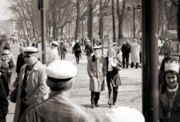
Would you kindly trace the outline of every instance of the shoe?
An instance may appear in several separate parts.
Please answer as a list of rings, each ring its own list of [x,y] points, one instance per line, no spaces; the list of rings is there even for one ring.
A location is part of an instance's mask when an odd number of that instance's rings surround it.
[[[99,107],[99,105],[97,104],[94,105],[97,107]]]
[[[109,104],[109,108],[112,108],[112,106],[113,105]]]
[[[115,102],[113,102],[113,105],[115,105]]]
[[[91,108],[94,108],[96,106],[93,104],[91,104]]]

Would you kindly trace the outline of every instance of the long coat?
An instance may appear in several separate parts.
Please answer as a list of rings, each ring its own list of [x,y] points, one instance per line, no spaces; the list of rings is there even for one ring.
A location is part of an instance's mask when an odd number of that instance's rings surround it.
[[[131,62],[138,63],[140,62],[139,54],[140,52],[140,45],[137,43],[135,43],[131,45]]]
[[[58,51],[59,50],[55,47],[56,48],[51,49],[47,56],[47,65],[48,65],[52,62],[56,60],[59,60],[60,59]]]
[[[26,82],[27,84],[26,90],[25,88],[27,94],[26,95],[26,103],[29,107],[30,106],[37,103],[41,102],[45,97],[47,97],[49,90],[49,89],[46,83],[47,76],[46,74],[45,67],[39,62],[37,62],[33,68],[28,74]],[[25,73],[25,70],[27,65],[24,65],[21,69],[19,77],[18,86],[18,91],[17,95],[15,111],[14,122],[18,122],[20,112],[21,104],[21,97],[23,81]]]
[[[50,98],[35,106],[34,106],[28,110],[26,110],[25,114],[20,122],[99,122],[99,119],[92,113],[91,113],[84,108],[80,106],[73,103],[67,96],[61,94],[57,94],[50,97]]]
[[[90,83],[89,85],[90,91],[97,92],[103,91],[105,88],[103,68],[104,57],[95,58],[94,54],[93,56],[90,56],[89,58],[88,69],[87,67],[89,77],[90,79]]]
[[[175,95],[173,103],[170,111],[170,108],[170,101],[168,93],[166,91],[162,93],[161,91],[161,87],[160,89],[159,102],[159,113],[161,121],[159,122],[180,122],[180,89],[179,87],[176,93],[176,97]],[[169,109],[171,114],[170,113],[170,118],[166,118],[168,117]]]

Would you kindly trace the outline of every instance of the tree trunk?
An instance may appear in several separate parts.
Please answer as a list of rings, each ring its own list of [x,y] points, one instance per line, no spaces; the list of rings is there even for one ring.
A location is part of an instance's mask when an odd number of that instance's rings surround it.
[[[100,14],[99,19],[99,34],[100,40],[102,43],[102,45],[104,45],[103,34],[103,19],[104,13],[102,11],[102,0],[100,0],[99,4],[100,6],[100,12],[99,16]],[[103,52],[104,52],[102,47],[102,54],[103,56]]]
[[[180,39],[180,0],[178,0],[178,9],[177,16],[177,20],[178,24],[177,22],[178,28],[177,34],[179,34],[177,36],[179,41]]]
[[[116,31],[115,26],[115,20],[114,7],[114,0],[112,0],[112,22],[113,36],[113,42],[116,42],[116,34],[115,29]]]
[[[75,35],[75,40],[77,40],[79,36],[79,27],[80,23],[79,25],[80,20],[79,22],[80,16],[80,5],[79,0],[77,0],[76,6],[77,10],[77,15],[76,22]]]
[[[88,0],[88,20],[87,25],[88,23],[87,27],[88,31],[88,36],[89,40],[91,40],[92,43],[92,27],[93,19],[93,15],[92,11],[93,13],[92,0]]]

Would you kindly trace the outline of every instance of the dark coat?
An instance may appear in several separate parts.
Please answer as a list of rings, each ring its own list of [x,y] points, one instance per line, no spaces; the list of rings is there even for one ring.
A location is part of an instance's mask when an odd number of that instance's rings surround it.
[[[121,50],[124,56],[129,56],[130,52],[131,52],[131,48],[130,44],[126,43],[124,45],[123,43]]]
[[[77,41],[73,48],[73,52],[74,52],[76,57],[80,56],[81,54],[81,47],[79,43]]]
[[[19,54],[17,60],[16,67],[17,65],[16,70],[16,71],[19,75],[21,67],[25,64],[24,58],[23,54]]]
[[[8,100],[7,100],[4,86],[2,81],[0,78],[0,122],[5,122],[5,118],[7,113],[8,113]]]
[[[166,90],[163,93],[160,87],[159,102],[159,116],[160,114],[159,118],[162,120],[159,122],[180,122],[180,85],[179,87],[174,98],[173,105],[172,103],[171,111],[170,108],[170,99],[168,94]],[[168,117],[169,109],[170,111],[170,116],[168,119]]]

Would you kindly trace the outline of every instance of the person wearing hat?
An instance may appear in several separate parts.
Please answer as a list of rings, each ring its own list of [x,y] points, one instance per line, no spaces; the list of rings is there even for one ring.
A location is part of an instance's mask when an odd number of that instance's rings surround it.
[[[59,43],[56,41],[52,41],[51,46],[50,52],[48,53],[47,58],[47,63],[46,64],[48,65],[55,60],[58,60],[59,59],[59,55],[58,51]]]
[[[111,113],[106,113],[104,118],[103,121],[104,122],[145,122],[145,120],[143,114],[139,111],[137,109],[124,106],[120,106],[116,108],[113,108]]]
[[[48,76],[47,80],[47,84],[50,88],[51,92],[49,98],[41,103],[34,106],[26,111],[22,120],[22,122],[72,122],[99,122],[98,118],[92,113],[81,106],[78,105],[73,102],[70,98],[70,92],[73,84],[72,80],[77,73],[77,67],[72,63],[68,61],[61,60],[57,60],[51,63],[50,63],[46,69],[47,76]]]
[[[74,46],[73,45],[73,50],[72,51],[75,55],[77,65],[78,63],[79,65],[79,61],[81,56],[81,48],[79,40],[76,40],[76,42]]]
[[[98,107],[98,103],[100,96],[100,92],[104,90],[105,89],[104,76],[105,78],[103,71],[103,66],[104,58],[101,54],[102,49],[101,51],[102,46],[101,45],[99,46],[95,46],[93,49],[93,53],[91,57],[90,55],[90,57],[87,70],[88,70],[88,74],[90,79],[90,85],[89,83],[91,94],[91,107],[94,108],[94,107]]]
[[[11,83],[11,79],[12,71],[15,66],[15,59],[13,55],[12,55],[10,51],[10,47],[9,44],[6,44],[3,48],[2,55],[1,53],[0,60],[0,65],[1,63],[0,68],[3,72],[4,71],[7,78],[8,85],[12,84]]]
[[[18,122],[20,118],[26,109],[34,104],[39,103],[44,100],[45,97],[47,97],[49,89],[48,88],[46,82],[47,77],[45,69],[45,66],[40,63],[42,62],[39,62],[37,57],[38,53],[38,49],[34,47],[28,47],[24,48],[24,59],[26,64],[22,66],[19,76],[18,84],[18,90],[17,94],[15,111],[14,122]]]
[[[159,91],[159,118],[160,122],[180,122],[180,114],[179,116],[180,110],[180,105],[179,107],[180,99],[180,86],[179,69],[179,62],[176,60],[172,58],[171,58],[165,62],[164,77],[164,81],[161,81],[161,83]]]

